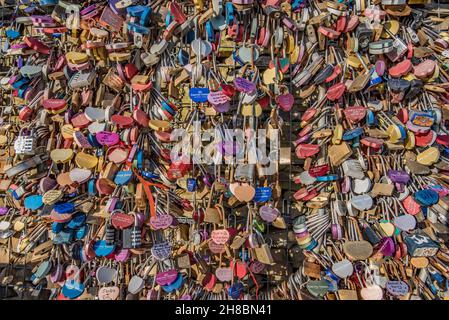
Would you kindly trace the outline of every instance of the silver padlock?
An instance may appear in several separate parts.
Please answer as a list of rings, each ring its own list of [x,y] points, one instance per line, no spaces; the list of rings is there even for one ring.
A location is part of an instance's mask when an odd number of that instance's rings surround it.
[[[345,175],[354,178],[359,179],[363,179],[365,176],[363,170],[359,161],[358,160],[350,159],[342,163],[342,168]]]
[[[36,142],[33,131],[29,132],[26,135],[25,130],[27,129],[21,129],[17,138],[14,143],[14,147],[16,154],[21,155],[33,155],[35,154]]]

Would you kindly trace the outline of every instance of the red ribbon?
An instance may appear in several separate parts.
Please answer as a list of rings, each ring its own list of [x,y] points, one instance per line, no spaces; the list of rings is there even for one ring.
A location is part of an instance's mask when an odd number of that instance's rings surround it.
[[[158,187],[165,190],[169,188],[168,187],[162,184],[158,183],[153,183],[146,180],[141,176],[137,173],[135,169],[133,169],[134,174],[136,175],[138,179],[142,184],[147,197],[150,208],[150,216],[155,218],[156,214],[156,210],[153,196],[151,191],[150,186],[153,186]]]

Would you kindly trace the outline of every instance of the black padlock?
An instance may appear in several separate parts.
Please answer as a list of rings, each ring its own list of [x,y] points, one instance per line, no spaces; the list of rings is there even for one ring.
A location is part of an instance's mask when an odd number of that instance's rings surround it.
[[[134,225],[131,230],[131,247],[134,248],[139,248],[142,244],[142,232],[139,226],[138,225],[137,215],[135,214],[133,214],[135,219],[134,224]]]
[[[71,244],[69,248],[70,248],[70,252],[71,256],[74,260],[81,260],[81,253],[82,245],[80,242],[76,242],[72,244]]]
[[[132,231],[132,228],[126,228],[128,229],[123,229],[122,234],[122,248],[127,249],[133,248],[132,245],[132,239],[131,235]]]
[[[363,226],[362,233],[364,239],[368,241],[373,245],[375,245],[379,243],[381,239],[379,235],[367,224]]]
[[[366,49],[371,41],[374,33],[373,32],[366,24],[361,24],[357,27],[355,35],[358,40],[359,44],[360,49]]]
[[[414,79],[410,81],[410,87],[406,94],[405,95],[405,99],[410,100],[414,99],[422,90],[424,84],[421,80],[417,79]]]
[[[116,241],[116,229],[112,226],[113,225],[109,223],[106,225],[105,236],[105,240],[108,245],[111,245],[115,243]]]

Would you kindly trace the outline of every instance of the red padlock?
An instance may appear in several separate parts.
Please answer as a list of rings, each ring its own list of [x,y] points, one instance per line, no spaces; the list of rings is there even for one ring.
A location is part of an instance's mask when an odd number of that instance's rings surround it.
[[[22,108],[19,113],[19,119],[22,121],[28,121],[33,113],[33,110],[30,108],[26,106]]]

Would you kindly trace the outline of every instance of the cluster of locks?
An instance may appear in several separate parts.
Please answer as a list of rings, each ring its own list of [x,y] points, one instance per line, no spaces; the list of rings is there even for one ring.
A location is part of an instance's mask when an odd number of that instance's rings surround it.
[[[423,0],[120,0],[98,1],[54,0],[19,1],[2,0],[0,38],[0,292],[2,299],[158,300],[247,299],[407,300],[412,299],[441,300],[449,298],[448,210],[449,206],[449,133],[445,126],[449,118],[449,8]]]

